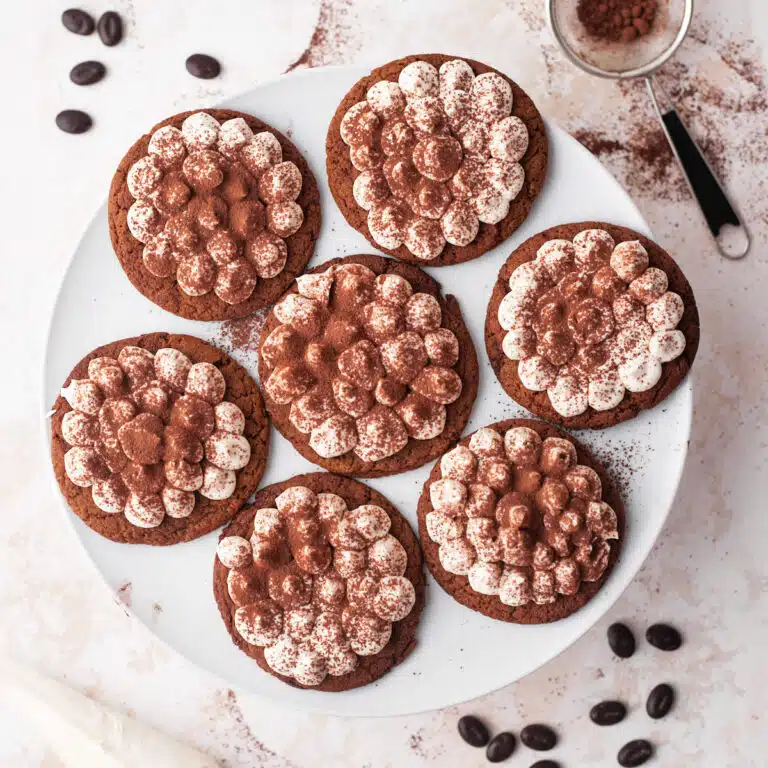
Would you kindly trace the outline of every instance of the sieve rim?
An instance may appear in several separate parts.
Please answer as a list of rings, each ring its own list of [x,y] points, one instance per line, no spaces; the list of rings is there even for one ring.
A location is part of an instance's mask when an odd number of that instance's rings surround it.
[[[584,60],[572,47],[564,37],[556,20],[555,5],[559,0],[546,0],[546,12],[548,24],[555,38],[566,57],[576,66],[590,74],[606,79],[615,80],[623,80],[648,77],[662,67],[676,52],[687,35],[693,15],[694,0],[686,0],[681,25],[675,37],[668,47],[646,64],[641,67],[637,67],[621,72],[602,69]]]

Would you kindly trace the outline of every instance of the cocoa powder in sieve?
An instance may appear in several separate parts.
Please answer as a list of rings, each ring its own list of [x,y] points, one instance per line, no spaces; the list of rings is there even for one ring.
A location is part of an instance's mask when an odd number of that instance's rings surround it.
[[[579,0],[577,8],[577,16],[589,34],[595,38],[615,41],[630,42],[649,33],[653,24],[657,9],[657,0]]]

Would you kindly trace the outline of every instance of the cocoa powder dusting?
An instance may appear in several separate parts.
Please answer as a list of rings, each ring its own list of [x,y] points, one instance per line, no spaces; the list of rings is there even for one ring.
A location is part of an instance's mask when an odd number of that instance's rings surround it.
[[[644,170],[650,174],[652,183],[663,181],[674,161],[674,156],[665,135],[659,126],[654,129],[645,131],[638,131],[631,145],[634,153],[643,165]]]
[[[661,195],[667,198],[678,199],[685,194],[685,185],[683,177],[675,167],[674,157],[663,132],[656,123],[636,127],[626,142],[617,141],[601,131],[581,129],[573,130],[573,136],[596,156],[621,159],[632,171],[631,185],[636,193],[648,195]]]
[[[259,337],[266,321],[268,309],[265,309],[243,318],[222,322],[214,343],[231,353],[241,353],[256,358],[258,350]]]
[[[330,65],[342,63],[346,60],[349,53],[359,49],[359,44],[353,44],[348,19],[353,0],[321,0],[317,23],[314,29],[308,46],[297,59],[285,71],[286,73],[298,69]]]
[[[231,758],[225,765],[264,765],[268,761],[271,766],[277,757],[276,753],[264,745],[254,734],[245,718],[234,691],[230,689],[217,691],[215,708],[210,719],[210,733],[221,751]],[[299,768],[292,762],[284,759],[281,763],[286,768]],[[244,758],[249,758],[249,762],[244,762]]]
[[[410,748],[418,757],[423,759],[428,757],[428,755],[424,743],[423,729],[420,729],[409,736],[408,743]]]
[[[578,437],[588,443],[591,452],[603,467],[623,499],[627,499],[633,486],[637,483],[638,474],[642,474],[650,456],[654,450],[652,446],[631,441],[608,439],[601,445],[593,444],[590,439],[592,435],[586,434]]]
[[[598,156],[615,154],[625,150],[625,146],[621,142],[608,138],[603,134],[583,129],[579,129],[573,133],[574,138],[584,145],[589,151]]]
[[[123,584],[117,589],[116,594],[117,600],[123,605],[129,608],[132,606],[132,582],[128,581]]]

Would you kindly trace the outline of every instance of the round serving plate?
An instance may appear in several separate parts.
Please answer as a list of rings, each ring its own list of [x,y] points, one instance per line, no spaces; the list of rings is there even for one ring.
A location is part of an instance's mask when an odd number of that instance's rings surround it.
[[[478,697],[523,677],[564,650],[598,621],[635,576],[660,532],[674,498],[685,458],[693,406],[690,377],[663,405],[627,423],[605,431],[576,435],[615,467],[627,509],[628,531],[619,563],[602,589],[586,607],[564,620],[546,626],[520,626],[496,622],[464,608],[442,591],[431,578],[416,649],[405,661],[375,684],[340,694],[293,689],[264,672],[233,645],[218,614],[212,591],[212,568],[218,532],[187,544],[163,547],[116,544],[91,531],[72,513],[65,511],[83,547],[113,591],[130,582],[133,613],[156,635],[181,654],[243,691],[255,693],[291,707],[337,715],[400,715],[443,707]],[[430,270],[447,292],[457,296],[480,359],[480,387],[468,430],[526,413],[508,399],[496,379],[485,354],[483,329],[487,302],[498,271],[510,251],[532,234],[556,224],[585,220],[604,220],[649,234],[648,226],[629,197],[597,159],[556,125],[547,124],[551,144],[549,178],[529,218],[510,240],[479,259],[461,265]],[[157,308],[132,287],[112,252],[105,205],[99,209],[78,246],[63,281],[52,316],[44,369],[44,408],[47,412],[72,365],[96,346],[118,339],[152,331],[187,332],[219,345],[229,337],[221,324],[184,320]],[[295,73],[258,87],[222,105],[254,114],[289,135],[306,156],[317,178],[322,200],[323,226],[312,265],[343,255],[371,252],[371,246],[346,224],[331,197],[325,177],[324,145],[327,127],[340,99],[365,72],[359,68],[326,68]],[[367,481],[396,504],[416,529],[416,502],[431,465],[396,476]],[[264,485],[314,469],[273,428],[271,453]],[[226,348],[256,376],[256,355],[252,348]]]

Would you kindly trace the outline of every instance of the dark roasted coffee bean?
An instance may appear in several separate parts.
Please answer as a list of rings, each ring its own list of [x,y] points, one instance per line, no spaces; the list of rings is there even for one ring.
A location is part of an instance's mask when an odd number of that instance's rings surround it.
[[[118,13],[111,11],[103,13],[99,19],[97,25],[97,32],[103,44],[110,47],[117,45],[122,40],[123,34],[123,29],[122,20]]]
[[[489,741],[489,733],[487,728],[478,718],[468,715],[461,718],[458,722],[458,728],[460,736],[465,742],[474,747],[483,747],[487,745]]]
[[[621,658],[629,658],[634,654],[636,646],[634,635],[628,627],[621,623],[614,623],[608,628],[607,635],[609,644],[614,653]]]
[[[82,35],[89,35],[94,31],[95,25],[94,21],[91,15],[82,10],[73,8],[63,11],[61,19],[63,24],[66,29],[75,34]]]
[[[560,768],[560,764],[554,761],[550,760],[541,760],[532,765],[530,768]]]
[[[82,86],[94,84],[100,81],[104,76],[106,72],[106,68],[101,62],[95,61],[84,61],[74,66],[70,72],[70,80],[74,83]]]
[[[608,726],[616,724],[622,721],[626,716],[627,711],[625,706],[622,702],[616,701],[609,700],[598,703],[590,709],[590,719],[596,724],[600,726]]]
[[[197,78],[206,79],[211,79],[216,77],[220,74],[221,68],[220,63],[214,58],[208,55],[202,54],[193,54],[186,59],[186,68],[189,73]]]
[[[486,756],[489,762],[494,763],[502,762],[512,755],[516,746],[516,740],[514,735],[510,732],[501,732],[494,737],[488,745],[486,752]]]
[[[70,134],[80,134],[86,132],[91,127],[92,121],[89,115],[79,110],[64,110],[56,116],[56,124],[59,129]]]
[[[647,762],[653,756],[653,746],[647,740],[641,739],[628,742],[620,749],[617,756],[617,760],[620,766],[624,768],[635,768]]]
[[[646,630],[646,639],[650,644],[659,649],[665,651],[673,651],[678,649],[682,644],[682,638],[678,630],[667,624],[659,623],[653,625]]]
[[[531,749],[539,751],[548,751],[555,747],[557,743],[557,734],[548,726],[540,724],[535,724],[524,727],[520,734],[520,739],[525,745]]]
[[[650,693],[647,700],[646,707],[647,714],[654,719],[660,719],[666,716],[671,710],[674,704],[675,698],[675,693],[673,688],[667,684],[658,684]]]

